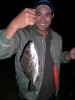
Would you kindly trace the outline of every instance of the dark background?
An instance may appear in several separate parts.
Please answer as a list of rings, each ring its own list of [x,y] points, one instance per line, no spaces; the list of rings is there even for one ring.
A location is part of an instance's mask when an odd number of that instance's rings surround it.
[[[75,41],[74,24],[74,2],[71,0],[72,1],[64,0],[52,0],[54,4],[55,8],[55,16],[52,23],[51,27],[61,35],[63,40],[63,51],[67,50],[70,51],[70,49],[74,47],[75,45]],[[15,55],[11,56],[13,57],[7,59],[1,60],[0,61],[0,100],[17,100],[17,93],[18,87],[16,83],[15,75],[14,58]],[[75,61],[71,61],[67,64],[62,64],[60,70],[61,74],[60,72],[60,93],[59,91],[60,100],[72,100],[73,96],[75,99],[75,84],[74,86],[75,82]],[[14,0],[10,1],[6,0],[0,0],[0,29],[1,29],[5,28],[14,17],[16,17],[17,14],[26,7],[33,7],[33,2],[34,4],[35,0]]]

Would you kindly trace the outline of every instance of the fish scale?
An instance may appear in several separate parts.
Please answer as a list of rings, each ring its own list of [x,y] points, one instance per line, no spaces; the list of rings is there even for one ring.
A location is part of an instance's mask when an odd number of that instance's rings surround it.
[[[29,80],[29,85],[28,90],[31,91],[36,91],[37,90],[35,84],[36,80],[39,75],[39,68],[38,57],[35,47],[34,42],[30,41],[28,41],[27,44],[26,44],[21,57],[21,67],[22,67],[25,74],[30,81]]]

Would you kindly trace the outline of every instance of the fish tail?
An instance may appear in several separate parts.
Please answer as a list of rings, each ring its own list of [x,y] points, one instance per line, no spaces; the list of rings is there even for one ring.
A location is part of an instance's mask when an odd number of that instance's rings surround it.
[[[30,79],[28,89],[29,92],[33,91],[36,91],[37,90],[35,84],[34,86],[33,81],[32,83]]]

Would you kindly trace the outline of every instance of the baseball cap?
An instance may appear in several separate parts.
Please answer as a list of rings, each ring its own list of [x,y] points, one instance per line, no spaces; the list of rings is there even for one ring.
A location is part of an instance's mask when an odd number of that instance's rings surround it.
[[[43,5],[48,7],[51,11],[53,14],[54,12],[54,7],[53,3],[49,0],[37,0],[34,4],[34,5],[33,9],[37,9],[39,7]]]

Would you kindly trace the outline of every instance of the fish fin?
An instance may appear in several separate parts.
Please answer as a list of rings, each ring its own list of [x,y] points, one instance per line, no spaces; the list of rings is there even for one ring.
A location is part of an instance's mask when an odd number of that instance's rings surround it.
[[[28,89],[29,92],[34,91],[36,92],[37,91],[36,87],[31,81],[30,79]]]

